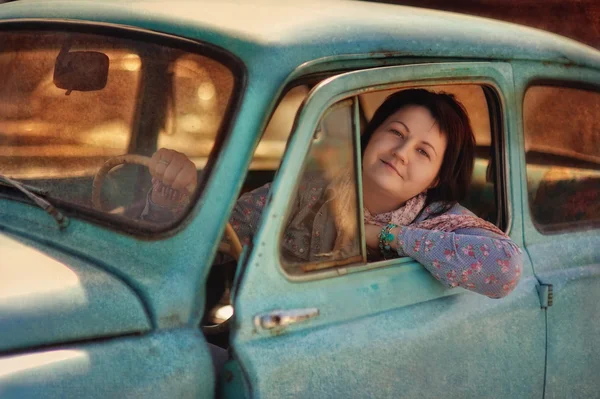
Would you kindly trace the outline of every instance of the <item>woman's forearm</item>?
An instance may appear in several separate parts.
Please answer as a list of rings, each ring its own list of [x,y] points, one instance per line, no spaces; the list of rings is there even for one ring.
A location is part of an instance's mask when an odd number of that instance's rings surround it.
[[[461,287],[494,298],[504,297],[513,290],[520,278],[522,269],[522,253],[518,246],[510,239],[476,229],[463,229],[459,232],[447,232],[406,227],[401,227],[396,230],[395,248],[400,256],[409,256],[420,263],[437,279],[448,287]]]
[[[447,287],[461,287],[496,299],[505,296],[513,290],[520,278],[522,266],[522,256],[521,251],[516,244],[509,239],[480,229],[463,229],[457,232],[447,232],[414,228],[406,225],[389,230],[394,239],[386,244],[400,256],[409,256],[420,263],[437,279]],[[379,236],[382,230],[382,226],[365,225],[367,247],[379,251]]]

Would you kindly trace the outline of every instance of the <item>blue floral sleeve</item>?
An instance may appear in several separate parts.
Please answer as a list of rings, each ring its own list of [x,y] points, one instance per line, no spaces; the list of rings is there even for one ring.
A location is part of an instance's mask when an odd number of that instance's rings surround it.
[[[504,297],[512,291],[520,279],[522,268],[522,253],[519,247],[510,239],[483,229],[473,228],[461,229],[454,232],[446,232],[408,227],[404,226],[398,235],[398,255],[403,256],[409,256],[420,263],[437,279],[447,287],[461,287],[494,298]]]

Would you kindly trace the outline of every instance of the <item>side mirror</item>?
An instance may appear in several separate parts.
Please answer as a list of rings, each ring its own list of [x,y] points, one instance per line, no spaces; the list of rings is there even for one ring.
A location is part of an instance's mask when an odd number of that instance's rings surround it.
[[[109,63],[109,59],[107,55],[101,52],[87,51],[61,52],[56,59],[54,71],[53,80],[56,87],[66,90],[68,95],[71,91],[91,91],[102,90],[106,85],[108,77]]]

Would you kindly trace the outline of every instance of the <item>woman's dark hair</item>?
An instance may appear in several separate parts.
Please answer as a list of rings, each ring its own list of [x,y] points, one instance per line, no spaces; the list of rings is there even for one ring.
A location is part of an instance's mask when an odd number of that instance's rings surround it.
[[[440,131],[447,137],[447,146],[438,176],[439,180],[437,186],[428,190],[427,195],[427,205],[440,200],[448,205],[460,201],[465,197],[470,185],[474,162],[475,140],[468,116],[462,104],[455,99],[453,95],[441,92],[436,93],[423,89],[408,89],[391,94],[376,111],[361,137],[361,151],[364,152],[370,139],[379,126],[391,115],[400,109],[407,106],[422,106],[429,110],[432,116],[437,121]]]

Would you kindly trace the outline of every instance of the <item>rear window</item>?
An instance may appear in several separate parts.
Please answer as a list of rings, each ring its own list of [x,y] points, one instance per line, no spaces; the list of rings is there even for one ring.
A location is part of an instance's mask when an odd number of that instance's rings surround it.
[[[529,205],[533,221],[537,229],[543,233],[585,228],[597,228],[600,223],[600,92],[567,87],[535,85],[529,88],[525,94],[523,110]]]
[[[207,174],[205,170],[219,135],[224,131],[238,76],[233,70],[234,63],[218,51],[187,43],[180,45],[174,41],[125,39],[109,35],[48,31],[4,31],[0,37],[0,174],[40,189],[55,205],[83,210],[101,219],[108,218],[128,224],[153,223],[139,221],[152,180],[146,166],[118,165],[108,172],[101,188],[92,195],[93,180],[105,162],[114,157],[125,155],[151,156],[159,147],[166,147],[183,153],[196,164],[200,184]],[[177,213],[173,220],[160,222],[170,225],[186,213]],[[10,195],[16,191],[0,185],[1,192]],[[191,193],[190,198],[198,198],[198,193]]]

